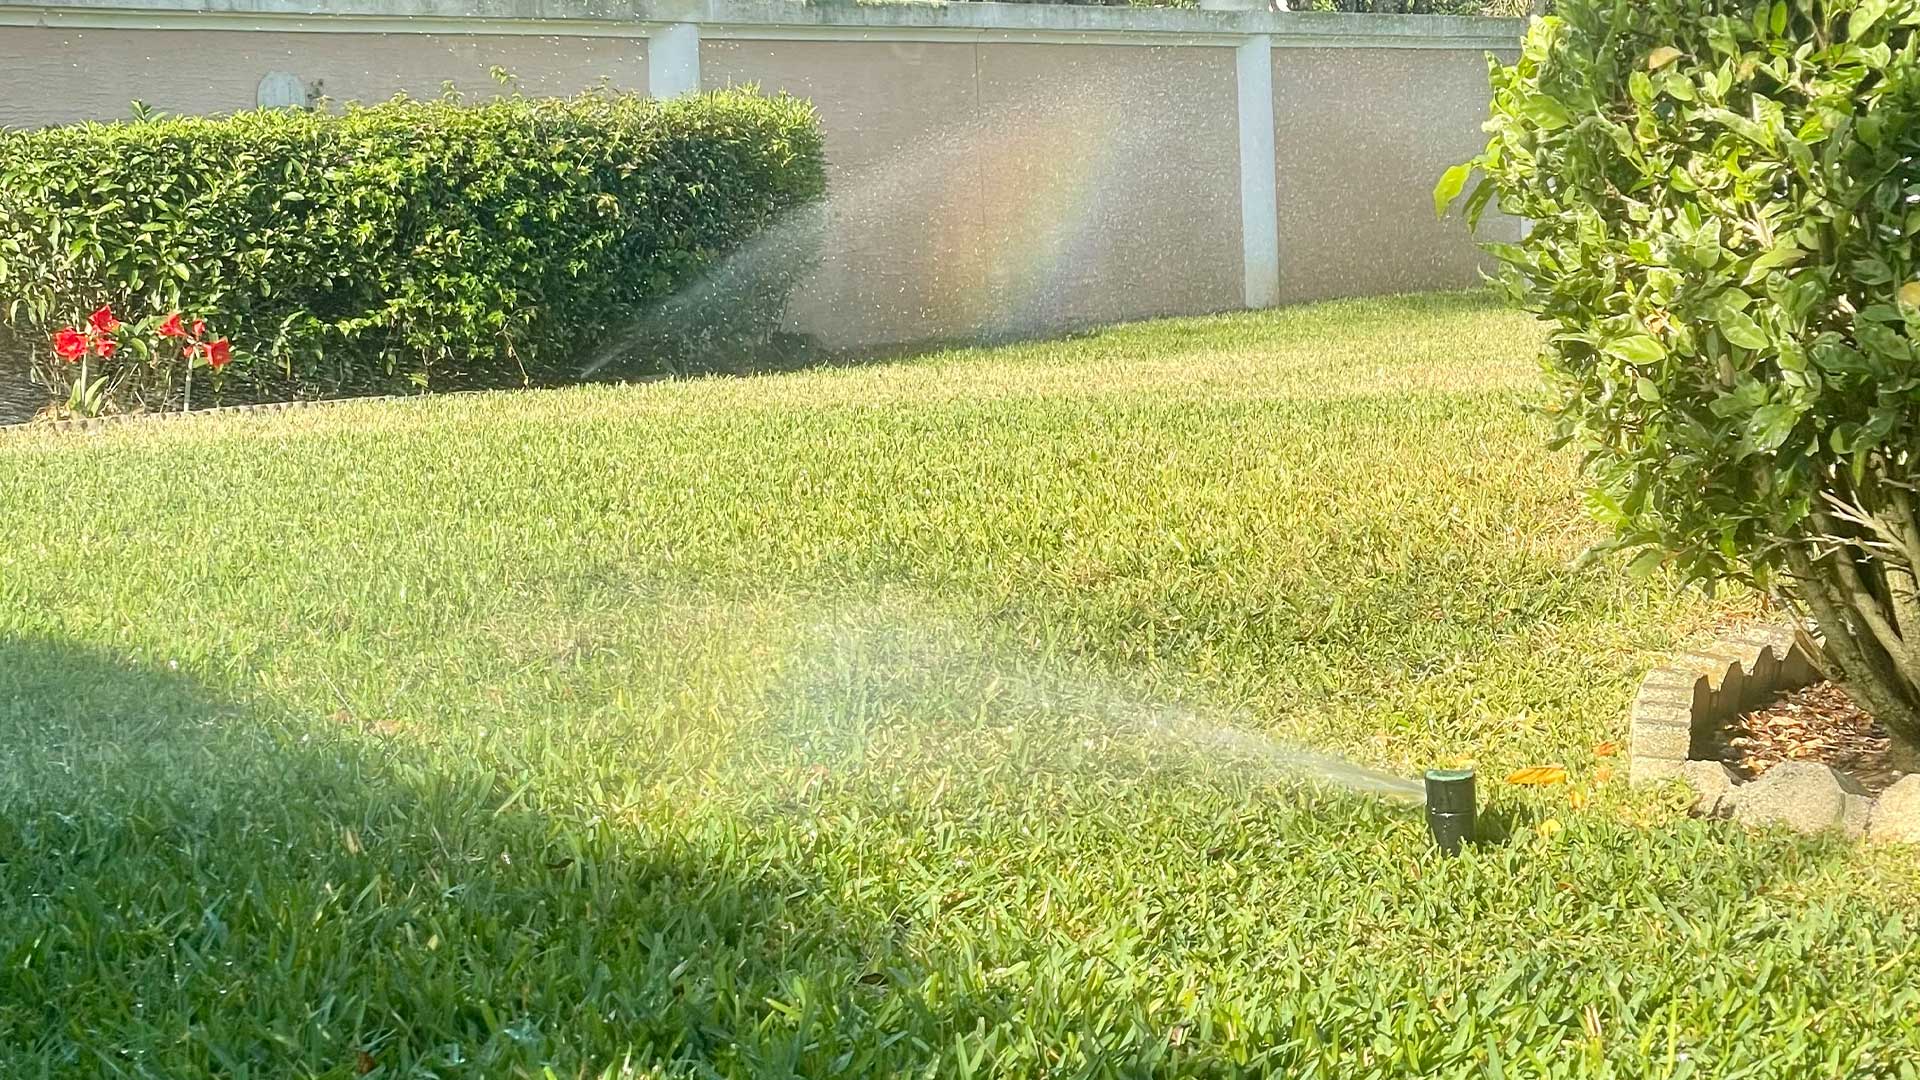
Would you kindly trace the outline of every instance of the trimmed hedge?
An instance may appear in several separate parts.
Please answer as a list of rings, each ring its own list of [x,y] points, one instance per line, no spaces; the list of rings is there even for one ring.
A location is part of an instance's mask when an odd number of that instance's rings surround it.
[[[280,109],[0,133],[0,331],[55,378],[63,365],[47,346],[53,334],[106,303],[125,321],[183,311],[233,339],[235,360],[214,382],[225,401],[550,383],[578,378],[591,362],[648,363],[698,337],[765,337],[778,323],[793,276],[806,262],[804,244],[787,244],[748,272],[708,273],[726,254],[824,192],[823,156],[814,110],[803,101],[732,91],[661,101],[606,91],[562,99],[511,98],[480,104],[400,99],[339,114]],[[139,346],[95,363],[125,407],[177,407],[187,368],[177,349]],[[681,326],[661,323],[668,297],[713,290],[722,279],[729,294],[679,306]]]

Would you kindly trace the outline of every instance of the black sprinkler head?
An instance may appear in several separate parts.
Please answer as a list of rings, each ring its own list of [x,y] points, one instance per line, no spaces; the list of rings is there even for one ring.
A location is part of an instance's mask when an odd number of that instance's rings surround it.
[[[1426,815],[1429,829],[1438,847],[1447,855],[1457,855],[1465,843],[1473,839],[1476,819],[1475,776],[1473,769],[1429,769],[1425,774]]]

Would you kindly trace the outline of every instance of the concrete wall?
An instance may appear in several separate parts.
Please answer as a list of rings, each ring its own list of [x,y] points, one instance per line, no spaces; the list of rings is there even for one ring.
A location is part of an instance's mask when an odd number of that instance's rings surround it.
[[[832,172],[822,267],[795,302],[795,319],[838,337],[884,340],[1030,333],[1060,326],[1236,307],[1241,287],[1233,56],[1229,50],[1195,47],[925,42],[706,41],[701,65],[708,88],[745,83],[810,98],[820,110]]]
[[[0,125],[18,127],[127,116],[129,103],[136,99],[171,113],[214,113],[254,107],[262,76],[274,71],[290,72],[311,90],[340,101],[378,101],[403,91],[414,96],[437,96],[449,81],[462,93],[486,97],[503,91],[489,70],[497,65],[513,73],[526,93],[569,93],[604,79],[616,87],[647,89],[646,40],[555,36],[297,32],[275,31],[29,27],[0,25]]]
[[[1477,122],[1485,116],[1489,96],[1484,53],[1448,50],[1334,49],[1300,48],[1273,51],[1273,79],[1281,293],[1284,302],[1417,289],[1472,281],[1484,264],[1457,219],[1435,220],[1431,196],[1434,183],[1444,169],[1474,156],[1486,140]]]
[[[132,98],[175,112],[216,112],[251,106],[268,72],[292,75],[295,87],[342,100],[437,94],[447,80],[473,96],[500,92],[488,69],[507,68],[528,93],[565,92],[603,82],[662,95],[748,83],[813,99],[823,118],[830,169],[823,265],[794,301],[794,326],[842,346],[1045,331],[1100,322],[1325,297],[1469,284],[1480,261],[1458,223],[1434,224],[1428,194],[1440,170],[1474,152],[1486,106],[1485,50],[1512,48],[1520,30],[1513,21],[1003,4],[798,4],[750,0],[112,0],[0,1],[0,125],[19,126],[122,116]]]

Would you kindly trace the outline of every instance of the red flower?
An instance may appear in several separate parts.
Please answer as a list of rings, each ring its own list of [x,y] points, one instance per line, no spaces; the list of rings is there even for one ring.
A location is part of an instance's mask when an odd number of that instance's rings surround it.
[[[207,346],[208,363],[210,368],[215,371],[220,371],[230,360],[230,345],[227,339],[223,338],[213,342]]]
[[[104,305],[89,316],[89,323],[96,332],[103,334],[109,334],[118,330],[120,325],[113,315],[109,305]]]
[[[158,333],[163,337],[171,338],[182,337],[187,334],[182,324],[182,314],[174,313],[165,320],[158,329]]]
[[[117,343],[110,338],[100,337],[93,342],[94,351],[101,358],[111,358],[117,350]]]
[[[191,334],[193,338],[198,339],[203,338],[206,332],[206,322],[202,319],[195,319],[191,325]]]
[[[53,339],[53,343],[56,354],[63,359],[70,361],[78,359],[87,351],[87,338],[77,328],[66,328],[57,332]]]

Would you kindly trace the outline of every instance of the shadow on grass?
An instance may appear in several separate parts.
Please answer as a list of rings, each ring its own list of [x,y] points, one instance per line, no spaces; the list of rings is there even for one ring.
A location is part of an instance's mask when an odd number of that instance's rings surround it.
[[[1009,942],[997,957],[973,951],[983,936],[926,934],[931,916],[867,905],[860,916],[798,828],[757,837],[753,822],[689,807],[629,817],[616,797],[569,805],[459,749],[440,753],[349,724],[233,697],[166,667],[58,641],[0,639],[0,1076],[861,1076],[954,1073],[955,1054],[1007,1053],[1008,1075],[1281,1075],[1352,1061],[1309,1029],[1370,1046],[1429,958],[1380,949],[1387,914],[1408,932],[1490,954],[1576,927],[1636,956],[1668,954],[1667,921],[1645,922],[1645,909],[1725,915],[1727,898],[1787,888],[1835,855],[1830,847],[1622,844],[1610,861],[1578,867],[1551,848],[1490,867],[1365,882],[1394,860],[1337,850],[1378,830],[1378,815],[1334,799],[1239,834],[1250,845],[1286,838],[1289,854],[1246,859],[1249,876],[1299,863],[1299,887],[1266,894],[1301,906],[1298,942],[1226,925],[1195,961],[1162,938],[1128,954],[1098,938],[1074,947],[1104,970],[1182,963],[1234,964],[1218,946],[1264,948],[1268,967],[1205,991],[1198,1009],[1271,1010],[1254,1027],[1198,1038],[1178,1064],[1157,1017],[1075,964],[1045,979],[1016,975],[1016,965],[1068,947],[1057,939]],[[1815,944],[1843,950],[1887,923],[1887,914],[1840,905],[1818,915]],[[1782,964],[1804,955],[1797,899],[1770,915]],[[1525,806],[1496,802],[1483,819],[1483,843],[1531,826]],[[1337,990],[1346,1013],[1297,988],[1328,970],[1355,974]],[[1540,985],[1569,989],[1554,1009],[1580,1006],[1563,960],[1547,957]],[[1555,1045],[1553,1021],[1504,1029],[1518,1045]],[[1696,951],[1671,976],[1683,988],[1718,969]],[[1480,1024],[1517,1024],[1508,997],[1481,1001]],[[1566,880],[1589,888],[1586,899],[1529,903]],[[1088,1069],[1043,1068],[1075,1053]],[[1460,923],[1460,911],[1518,913]]]
[[[1475,839],[1479,845],[1500,846],[1511,843],[1515,837],[1529,834],[1543,817],[1538,808],[1515,800],[1504,799],[1496,794],[1490,797],[1477,816]]]
[[[887,984],[915,976],[881,968],[889,930],[847,926],[802,869],[729,846],[725,826],[653,833],[595,811],[541,812],[539,793],[476,765],[460,767],[326,717],[298,718],[224,696],[168,668],[47,640],[0,640],[0,1075],[379,1075],[581,1075],[622,1065],[607,1052],[699,1072],[803,1073],[836,1055],[846,1016],[910,1027],[911,1001],[888,1002]]]

